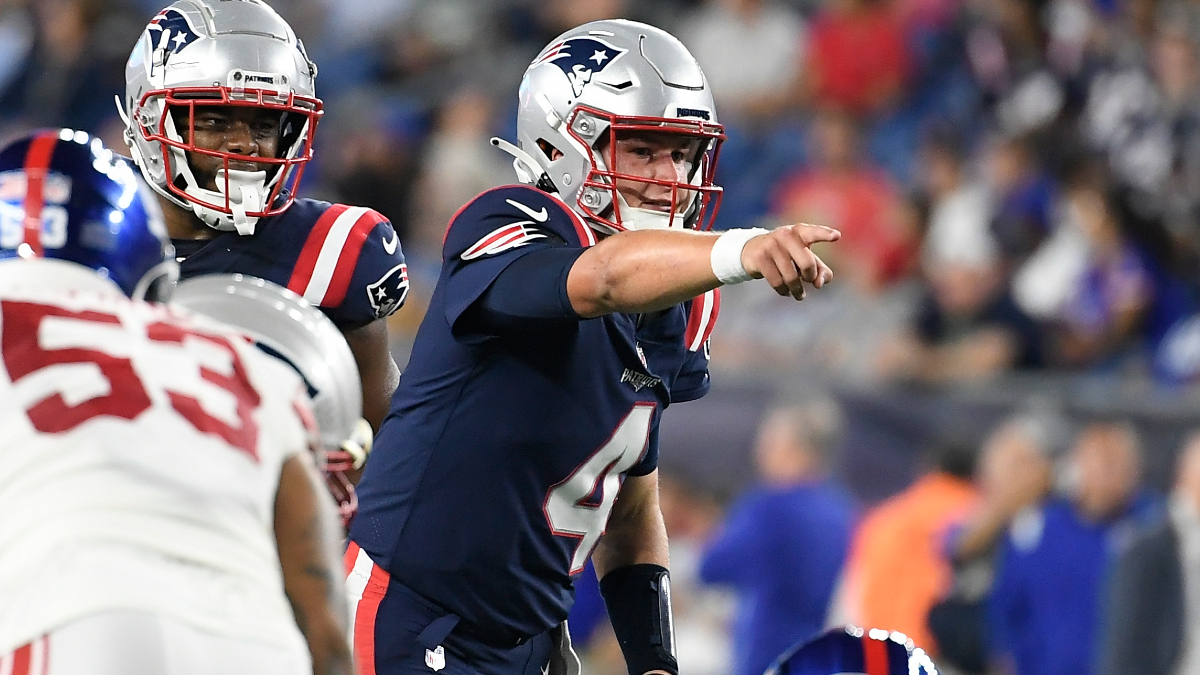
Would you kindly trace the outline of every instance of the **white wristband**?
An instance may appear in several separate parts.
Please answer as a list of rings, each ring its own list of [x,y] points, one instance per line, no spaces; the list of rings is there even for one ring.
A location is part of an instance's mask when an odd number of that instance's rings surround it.
[[[762,228],[730,229],[717,238],[711,251],[710,263],[715,276],[724,284],[735,284],[750,280],[753,278],[745,269],[741,261],[741,255],[744,247],[751,238],[770,232]]]

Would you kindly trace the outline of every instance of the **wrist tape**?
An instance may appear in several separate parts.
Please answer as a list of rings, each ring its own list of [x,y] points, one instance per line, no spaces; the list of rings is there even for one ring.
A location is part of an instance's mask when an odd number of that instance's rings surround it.
[[[710,255],[710,263],[715,276],[724,284],[733,284],[747,281],[753,278],[745,269],[741,261],[741,255],[744,247],[751,238],[769,232],[762,228],[730,229],[716,239]]]

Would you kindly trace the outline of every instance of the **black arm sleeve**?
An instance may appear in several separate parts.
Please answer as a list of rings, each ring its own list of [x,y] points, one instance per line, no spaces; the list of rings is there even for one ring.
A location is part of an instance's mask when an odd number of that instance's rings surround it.
[[[629,675],[642,675],[648,671],[659,670],[675,675],[679,673],[672,620],[669,574],[667,569],[658,565],[644,563],[620,567],[608,572],[599,582],[601,594],[605,602],[613,630],[625,658]]]
[[[533,250],[514,261],[499,274],[471,310],[475,325],[493,333],[502,334],[517,331],[536,330],[549,324],[574,323],[581,319],[571,305],[567,290],[567,278],[571,268],[584,249],[562,246],[554,246]]]

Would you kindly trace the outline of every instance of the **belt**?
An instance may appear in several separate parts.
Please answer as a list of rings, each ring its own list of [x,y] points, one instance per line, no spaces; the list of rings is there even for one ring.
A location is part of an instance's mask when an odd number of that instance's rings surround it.
[[[509,632],[499,634],[485,631],[478,626],[460,619],[452,630],[454,634],[465,639],[480,643],[491,648],[506,650],[517,648],[528,642],[533,638]]]
[[[391,585],[408,597],[410,601],[431,617],[431,621],[417,637],[417,642],[427,649],[432,650],[439,646],[451,635],[498,650],[511,650],[526,644],[532,637],[508,631],[499,632],[488,631],[453,614],[440,614],[446,610],[437,611],[435,604],[421,596],[410,588],[392,578]]]

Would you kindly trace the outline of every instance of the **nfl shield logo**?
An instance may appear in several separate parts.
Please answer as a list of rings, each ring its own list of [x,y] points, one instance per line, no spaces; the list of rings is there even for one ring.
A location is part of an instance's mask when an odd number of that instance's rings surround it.
[[[433,650],[426,650],[425,655],[425,662],[428,667],[434,671],[439,671],[444,668],[446,664],[445,659],[445,654],[443,646],[439,645]]]

